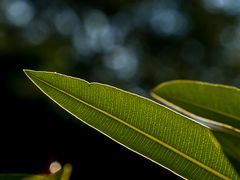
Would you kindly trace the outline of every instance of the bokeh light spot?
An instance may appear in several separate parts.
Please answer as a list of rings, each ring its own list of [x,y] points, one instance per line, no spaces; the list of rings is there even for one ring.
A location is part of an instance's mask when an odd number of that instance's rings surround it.
[[[134,76],[138,69],[138,60],[136,54],[132,49],[118,46],[120,47],[118,47],[114,48],[109,54],[107,54],[104,60],[104,62],[106,66],[107,67],[114,70],[116,72],[117,76],[123,79],[125,79],[130,78]]]
[[[150,24],[154,32],[155,32],[160,35],[164,36],[173,35],[185,35],[188,31],[188,24],[187,20],[184,15],[177,11],[173,9],[168,9],[170,10],[163,10],[155,11],[152,16],[150,20]]]
[[[54,20],[55,25],[58,32],[64,35],[71,35],[80,25],[80,21],[78,16],[70,9],[65,9],[60,12],[56,14],[56,16]]]
[[[61,164],[57,161],[55,161],[51,163],[49,169],[50,173],[54,174],[55,173],[59,171],[59,169],[60,171],[62,167]]]
[[[18,0],[16,1],[10,1],[10,3],[6,4],[6,10],[5,14],[8,21],[12,24],[16,26],[23,27],[27,25],[32,19],[34,15],[34,10],[32,6],[26,1],[22,0]]]
[[[23,31],[23,36],[29,43],[33,45],[37,45],[42,43],[47,39],[50,34],[50,29],[46,23],[45,21],[38,20],[34,20],[26,27],[24,33]]]
[[[102,51],[104,51],[112,48],[114,44],[114,35],[110,25],[106,16],[102,11],[98,10],[93,10],[89,12],[88,12],[84,20],[84,25],[88,39],[89,42],[92,48],[93,49],[97,52]]]
[[[240,13],[240,1],[232,0],[203,0],[204,6],[206,9],[212,12],[222,12],[226,13],[230,15],[235,15]]]

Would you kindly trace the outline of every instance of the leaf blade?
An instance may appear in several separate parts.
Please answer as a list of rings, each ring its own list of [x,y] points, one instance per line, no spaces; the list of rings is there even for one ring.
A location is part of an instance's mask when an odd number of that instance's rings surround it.
[[[204,124],[210,127],[214,130],[213,133],[220,143],[224,151],[239,173],[240,159],[240,115],[240,106],[238,105],[240,101],[240,89],[234,87],[218,84],[214,84],[196,81],[182,80],[175,80],[163,83],[154,88],[152,92],[152,96],[157,99],[164,104],[165,104],[183,114],[194,119],[199,122]]]
[[[197,117],[201,122],[201,117],[206,118],[204,119],[208,125],[214,124],[216,122],[220,123],[222,126],[226,125],[229,127],[238,128],[235,130],[240,132],[240,108],[239,104],[240,100],[240,89],[234,87],[218,84],[213,84],[204,82],[187,80],[175,80],[163,83],[162,83],[157,86],[152,90],[151,95],[158,100],[163,103],[189,116],[193,115],[197,115]],[[208,121],[212,119],[214,121]]]
[[[229,179],[228,178],[238,179],[239,178],[229,162],[223,154],[221,148],[209,129],[199,124],[189,120],[150,100],[107,85],[103,85],[98,83],[89,83],[83,80],[60,74],[48,72],[40,71],[24,70],[27,75],[42,91],[59,105],[79,119],[95,129],[109,137],[120,144],[183,177],[198,177],[194,172],[201,172],[207,177]],[[199,145],[199,151],[197,152],[192,148],[186,147],[182,147],[182,142],[173,137],[180,137],[188,145]],[[184,131],[187,127],[191,129],[191,137]],[[163,127],[168,124],[169,119],[173,120],[170,127]],[[175,164],[175,159],[179,160],[179,164]],[[201,153],[200,161],[198,156],[197,153]],[[184,168],[179,167],[180,163]],[[217,162],[213,158],[218,158]],[[209,149],[212,151],[209,155]],[[177,121],[180,125],[176,125]],[[146,115],[145,111],[149,112]],[[210,158],[208,162],[205,161]]]

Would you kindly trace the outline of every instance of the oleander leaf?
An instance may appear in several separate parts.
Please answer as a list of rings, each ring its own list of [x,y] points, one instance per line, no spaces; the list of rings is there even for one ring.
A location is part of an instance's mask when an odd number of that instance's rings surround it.
[[[176,174],[184,178],[197,179],[240,179],[235,170],[223,152],[221,146],[215,138],[210,129],[167,108],[155,102],[145,98],[119,89],[111,86],[98,83],[90,83],[84,80],[57,73],[42,71],[24,70],[26,74],[37,87],[61,107],[86,124],[102,133],[127,148],[170,170]]]
[[[221,144],[224,150],[228,156],[235,166],[238,171],[240,171],[240,89],[235,87],[218,84],[214,84],[196,81],[184,80],[176,80],[163,83],[154,88],[151,95],[164,104],[194,119],[199,122],[209,126],[213,129],[215,129],[214,134]]]
[[[213,84],[204,82],[187,80],[175,80],[160,84],[152,90],[152,96],[157,99],[164,104],[184,114],[189,116],[193,116],[201,122],[202,121],[203,123],[213,127],[218,125],[223,126],[227,126],[240,132],[240,104],[239,106],[240,98],[240,89],[235,87],[217,84]]]

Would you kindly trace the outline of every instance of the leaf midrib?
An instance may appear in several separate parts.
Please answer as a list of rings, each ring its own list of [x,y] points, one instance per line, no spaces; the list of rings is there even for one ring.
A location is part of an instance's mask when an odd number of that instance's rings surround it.
[[[230,179],[230,178],[207,166],[201,162],[194,159],[186,154],[171,146],[166,143],[147,133],[124,121],[115,116],[92,105],[86,102],[85,101],[74,96],[65,91],[58,88],[36,76],[32,74],[34,77],[43,83],[56,90],[70,97],[87,106],[92,108],[97,111],[111,118],[112,118],[128,127],[143,135],[156,142],[168,149],[176,153],[184,158],[185,158],[193,163],[197,164],[199,166],[204,169],[221,178],[226,179]],[[39,86],[30,78],[37,87],[39,87],[39,89],[51,99],[58,104],[60,104],[53,99],[53,98],[43,91],[41,87]],[[92,85],[92,83],[86,82],[90,85]],[[68,78],[72,78],[73,77],[67,76]],[[60,106],[64,109],[66,109],[62,106]],[[151,102],[155,103],[154,101]],[[154,161],[157,163],[159,162]],[[61,75],[64,76],[66,75]]]

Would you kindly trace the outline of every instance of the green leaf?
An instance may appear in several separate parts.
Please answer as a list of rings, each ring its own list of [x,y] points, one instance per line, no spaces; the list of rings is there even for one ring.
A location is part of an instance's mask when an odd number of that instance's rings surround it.
[[[60,177],[53,175],[32,175],[16,174],[0,174],[0,180],[60,180]]]
[[[220,127],[225,127],[228,129],[233,129],[240,133],[240,104],[239,106],[240,98],[240,89],[233,87],[224,85],[216,84],[212,84],[203,82],[186,80],[176,80],[163,83],[154,88],[152,92],[152,96],[157,99],[164,104],[184,114],[194,118],[198,120],[198,121],[215,128],[219,126]]]
[[[20,180],[30,176],[32,175],[24,174],[0,174],[0,180]]]
[[[221,131],[215,131],[213,132],[215,136],[221,144],[224,151],[228,157],[230,161],[231,161],[238,173],[239,175],[240,173],[240,134],[234,134],[228,133]]]
[[[98,83],[90,83],[84,80],[56,73],[40,71],[25,70],[26,75],[31,79],[34,84],[61,107],[82,121],[115,141],[131,150],[168,169],[182,177],[194,179],[240,179],[235,170],[224,154],[218,142],[213,135],[210,129],[183,116],[163,106],[143,97],[106,85]]]
[[[229,86],[195,81],[183,80],[177,80],[163,83],[153,89],[152,96],[159,100],[164,104],[198,121],[199,122],[209,126],[214,129],[215,129],[214,134],[221,144],[225,152],[239,173],[240,171],[240,104],[240,89],[233,87]]]

